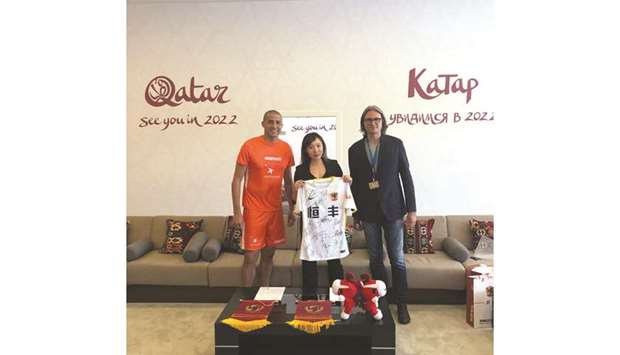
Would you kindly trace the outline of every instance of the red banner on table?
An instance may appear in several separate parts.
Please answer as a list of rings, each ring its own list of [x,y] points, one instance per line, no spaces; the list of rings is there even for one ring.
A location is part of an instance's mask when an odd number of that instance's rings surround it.
[[[267,319],[276,301],[243,300],[241,300],[239,305],[233,314],[228,318],[223,320],[222,322],[242,332],[247,332],[262,328],[270,324],[271,324]]]
[[[301,301],[297,303],[295,316],[294,320],[287,322],[290,325],[300,330],[313,334],[320,332],[321,328],[324,327],[328,328],[336,322],[331,317],[331,301],[317,301],[311,300],[309,301]]]

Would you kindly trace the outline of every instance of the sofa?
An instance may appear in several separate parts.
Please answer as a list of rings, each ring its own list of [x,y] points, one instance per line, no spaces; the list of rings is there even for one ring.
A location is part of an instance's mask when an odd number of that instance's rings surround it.
[[[166,220],[192,221],[203,220],[200,232],[204,232],[208,239],[215,238],[221,241],[225,238],[228,217],[222,216],[128,216],[127,245],[140,241],[150,241],[151,249],[136,259],[127,262],[127,302],[227,302],[234,290],[242,284],[241,273],[243,255],[226,251],[221,252],[214,261],[208,262],[201,259],[194,262],[187,262],[181,254],[163,254],[158,252],[166,238]],[[462,262],[448,255],[444,249],[444,243],[448,237],[457,241],[472,253],[473,241],[469,226],[469,219],[494,220],[492,215],[452,215],[448,216],[418,216],[419,221],[433,218],[432,238],[434,254],[405,254],[408,284],[408,303],[450,304],[465,304],[466,267],[481,263],[492,264],[492,260],[474,260],[470,258]],[[271,286],[281,286],[302,287],[301,261],[299,257],[300,236],[299,219],[292,227],[285,226],[287,242],[277,247],[271,278]],[[350,255],[342,259],[344,271],[350,271],[357,275],[369,271],[368,255],[363,232],[353,230]],[[327,262],[319,262],[319,287],[328,287]],[[385,262],[388,277],[385,281],[389,288],[391,284],[390,264],[386,255]]]

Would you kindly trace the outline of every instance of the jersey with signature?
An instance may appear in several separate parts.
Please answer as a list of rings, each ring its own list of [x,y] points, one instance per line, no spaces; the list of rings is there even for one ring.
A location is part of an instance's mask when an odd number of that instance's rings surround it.
[[[295,210],[302,213],[303,228],[300,252],[300,259],[310,261],[327,260],[345,257],[349,254],[345,233],[346,215],[351,215],[356,208],[350,189],[349,184],[345,183],[341,178],[334,177],[330,178],[306,180],[304,186],[298,190]]]

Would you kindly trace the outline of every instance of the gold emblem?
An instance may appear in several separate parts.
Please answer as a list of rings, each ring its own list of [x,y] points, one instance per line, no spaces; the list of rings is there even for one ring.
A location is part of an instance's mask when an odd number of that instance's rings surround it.
[[[305,308],[306,312],[311,313],[318,313],[322,311],[323,311],[324,307],[321,305],[306,305]]]
[[[246,305],[245,309],[247,312],[254,313],[260,312],[264,307],[264,306],[256,304],[251,304],[247,306]]]

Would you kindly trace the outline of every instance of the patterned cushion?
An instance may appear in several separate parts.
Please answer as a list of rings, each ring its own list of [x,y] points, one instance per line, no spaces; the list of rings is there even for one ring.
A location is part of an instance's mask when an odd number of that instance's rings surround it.
[[[228,252],[232,252],[240,254],[244,254],[244,251],[241,247],[243,231],[239,226],[235,226],[232,224],[233,216],[229,216],[226,223],[225,237],[222,243],[222,250]]]
[[[476,249],[480,240],[483,236],[488,238],[493,239],[493,233],[494,225],[493,221],[482,221],[472,218],[469,222],[471,233],[472,231],[473,245],[473,249]]]
[[[172,254],[181,254],[194,234],[200,230],[203,220],[192,222],[175,221],[171,219],[166,219],[167,228],[166,239],[160,251],[161,253]]]
[[[426,220],[417,220],[414,229],[408,229],[405,225],[404,246],[404,253],[411,254],[429,254],[434,253],[432,238],[432,228],[434,224],[434,219],[430,219]]]

